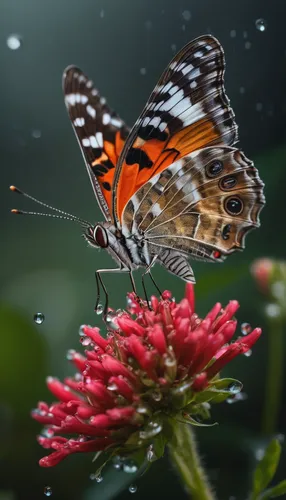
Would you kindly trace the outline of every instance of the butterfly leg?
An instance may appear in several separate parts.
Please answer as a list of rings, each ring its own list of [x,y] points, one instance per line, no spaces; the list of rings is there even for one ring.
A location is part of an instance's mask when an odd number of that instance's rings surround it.
[[[131,276],[131,270],[127,268],[123,268],[119,267],[121,268],[109,269],[101,269],[96,271],[95,274],[97,286],[97,297],[95,307],[95,312],[98,308],[100,297],[100,284],[102,288],[105,296],[105,303],[103,313],[103,317],[105,318],[107,314],[108,308],[108,293],[105,285],[100,274],[105,273],[127,272],[129,272]],[[132,276],[131,280],[131,284],[133,282],[132,286],[136,287],[135,286]]]
[[[160,291],[159,292],[161,296],[161,292],[158,287],[152,275],[151,274],[151,269],[155,263],[156,259],[157,259],[158,255],[154,255],[150,263],[143,273],[141,278],[142,282],[142,286],[146,302],[147,302],[149,308],[149,302],[144,280],[147,274],[149,274],[152,281],[158,291]]]

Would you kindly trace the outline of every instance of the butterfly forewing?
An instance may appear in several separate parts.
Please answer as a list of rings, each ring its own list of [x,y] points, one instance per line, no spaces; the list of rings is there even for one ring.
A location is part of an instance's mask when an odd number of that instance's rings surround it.
[[[121,153],[115,177],[113,207],[115,218],[120,224],[124,207],[135,192],[150,179],[180,158],[200,148],[218,144],[233,145],[237,139],[237,127],[234,119],[234,115],[224,89],[224,70],[225,66],[223,50],[218,41],[212,36],[203,36],[186,45],[175,57],[164,72],[130,134]]]
[[[118,159],[126,138],[129,132],[128,128],[116,113],[109,108],[104,98],[100,96],[98,90],[93,86],[93,82],[86,77],[81,70],[73,66],[69,66],[65,71],[63,77],[63,87],[65,98],[65,102],[73,127],[86,162],[87,170],[100,206],[107,220],[112,220],[111,199],[111,192],[115,169]]]

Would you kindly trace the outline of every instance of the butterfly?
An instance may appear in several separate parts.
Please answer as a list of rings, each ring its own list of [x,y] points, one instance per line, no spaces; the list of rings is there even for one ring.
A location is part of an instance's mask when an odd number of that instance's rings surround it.
[[[194,274],[188,258],[220,263],[234,251],[243,249],[246,234],[259,225],[259,214],[265,202],[263,191],[264,186],[253,163],[235,145],[238,140],[237,125],[224,88],[225,59],[222,47],[216,38],[210,35],[204,35],[188,43],[169,63],[150,96],[141,114],[131,130],[124,122],[108,105],[93,84],[78,67],[71,66],[66,69],[63,76],[63,88],[66,107],[82,153],[95,196],[105,219],[102,223],[86,224],[84,236],[88,243],[93,247],[106,249],[119,266],[114,269],[100,269],[95,273],[108,296],[100,274],[113,271],[129,272],[133,284],[132,271],[140,267],[144,267],[144,275],[150,272],[154,263],[160,263],[169,271],[185,281],[195,282]]]

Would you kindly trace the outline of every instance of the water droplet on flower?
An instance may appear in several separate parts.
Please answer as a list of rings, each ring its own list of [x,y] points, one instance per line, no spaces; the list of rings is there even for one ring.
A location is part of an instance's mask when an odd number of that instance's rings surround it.
[[[85,336],[81,336],[80,341],[83,346],[87,346],[91,344],[92,342],[90,338],[90,337]]]
[[[22,45],[22,39],[20,35],[16,34],[13,34],[9,35],[6,41],[8,48],[12,50],[18,50]]]
[[[246,41],[245,44],[245,49],[249,50],[251,47],[251,42],[250,41]]]
[[[242,335],[246,335],[250,333],[252,330],[252,328],[250,324],[245,322],[246,323],[242,323],[241,327],[241,331]]]
[[[45,486],[44,491],[45,496],[49,497],[50,496],[52,495],[52,488],[49,486]]]
[[[123,462],[123,471],[126,473],[133,474],[131,473],[136,473],[138,469],[138,467],[134,460],[127,460]]]
[[[228,390],[233,394],[237,394],[241,391],[242,387],[242,384],[238,382],[234,382],[229,385]]]
[[[137,490],[137,486],[135,484],[131,484],[129,487],[129,492],[132,493],[136,493]]]
[[[189,10],[185,10],[182,12],[182,16],[185,21],[189,21],[191,18],[191,12]]]
[[[230,36],[231,38],[235,38],[237,33],[236,34],[236,30],[231,30],[230,32]]]
[[[150,439],[158,434],[162,431],[162,424],[159,423],[155,421],[150,421],[146,427],[144,428],[146,429],[139,432],[139,437],[142,439]]]
[[[67,352],[66,356],[67,360],[71,361],[71,359],[72,361],[76,352],[74,349],[69,349]]]
[[[140,68],[140,74],[142,75],[146,75],[147,72],[145,67],[141,67],[143,68]]]
[[[36,139],[40,138],[42,134],[41,131],[42,130],[36,129],[32,131],[32,137]]]
[[[113,459],[113,467],[117,470],[122,470],[123,466],[123,461],[121,457],[119,456],[115,456]]]
[[[97,315],[101,315],[103,311],[103,306],[100,302],[97,306],[95,311]]]
[[[254,454],[256,459],[259,461],[261,461],[264,456],[265,452],[264,448],[258,448],[254,450]]]
[[[113,383],[109,385],[108,384],[107,389],[111,391],[115,391],[118,390],[118,386],[114,383]]]
[[[152,462],[156,460],[157,459],[156,454],[155,454],[153,445],[151,444],[147,449],[146,458],[148,462]]]
[[[257,102],[259,103],[256,103],[255,107],[256,111],[261,112],[263,108],[263,104],[261,102]]]
[[[261,18],[260,18],[255,21],[255,25],[258,31],[263,32],[266,30],[267,26],[267,24],[265,20]]]
[[[43,323],[45,319],[45,317],[43,313],[42,313],[39,312],[34,315],[34,322],[39,325]]]
[[[91,480],[95,480],[97,483],[101,483],[103,480],[103,478],[101,474],[99,473],[91,473],[90,476],[89,476]]]
[[[50,438],[54,436],[54,431],[52,429],[48,428],[44,428],[41,433],[41,435],[47,438]]]
[[[276,318],[280,316],[281,314],[281,309],[279,305],[274,303],[269,303],[271,304],[267,304],[265,310],[266,315],[271,318]]]
[[[252,354],[252,350],[250,349],[244,353],[245,358],[246,357],[250,357]]]
[[[238,393],[234,396],[226,399],[226,401],[228,404],[232,404],[237,402],[246,400],[247,398],[247,394],[245,393],[239,392],[241,393]]]

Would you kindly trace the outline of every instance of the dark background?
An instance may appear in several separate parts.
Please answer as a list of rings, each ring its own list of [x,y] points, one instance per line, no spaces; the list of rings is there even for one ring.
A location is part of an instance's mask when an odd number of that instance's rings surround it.
[[[254,160],[266,185],[267,205],[262,214],[262,227],[248,237],[245,253],[230,257],[224,265],[194,264],[198,312],[203,315],[215,301],[241,300],[238,321],[264,326],[264,334],[250,358],[242,357],[231,364],[223,373],[241,379],[249,399],[233,405],[224,404],[214,409],[214,416],[221,426],[198,431],[201,452],[219,499],[245,499],[257,452],[264,446],[266,437],[260,432],[267,358],[268,333],[263,312],[263,303],[248,270],[253,259],[265,255],[283,258],[285,254],[285,216],[286,156],[285,133],[286,105],[286,51],[285,28],[286,5],[284,0],[196,0],[165,1],[161,0],[0,0],[1,117],[1,178],[0,189],[1,250],[0,369],[0,500],[44,499],[44,487],[51,486],[54,500],[128,499],[128,485],[135,480],[138,488],[135,498],[186,498],[166,458],[156,463],[142,479],[136,480],[129,475],[112,469],[104,472],[104,480],[99,486],[88,478],[93,469],[90,456],[75,456],[53,469],[41,469],[36,461],[46,453],[37,445],[35,437],[41,427],[29,418],[30,409],[41,399],[52,400],[45,387],[45,377],[49,374],[62,377],[72,372],[64,353],[69,348],[79,348],[77,330],[82,323],[103,325],[93,311],[95,296],[94,270],[112,264],[107,254],[87,249],[75,224],[50,219],[12,217],[8,210],[14,206],[34,210],[36,206],[8,191],[9,184],[15,184],[40,199],[92,221],[101,220],[75,137],[64,107],[61,85],[62,72],[68,64],[76,64],[89,75],[110,103],[130,125],[135,121],[159,76],[175,52],[191,39],[206,33],[214,34],[225,48],[227,65],[226,87],[239,124],[240,144],[246,154]],[[124,307],[129,281],[123,274],[106,278],[113,308]],[[156,268],[154,274],[161,287],[171,289],[178,300],[183,296],[184,284],[161,268]],[[286,431],[286,398],[284,390],[276,431],[282,434]],[[20,36],[21,45],[18,50],[10,50],[6,40],[12,33]],[[33,315],[40,310],[46,318],[42,325],[35,325]],[[276,479],[286,477],[284,455]],[[259,31],[255,23],[260,17],[266,21],[266,31]]]

